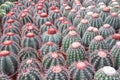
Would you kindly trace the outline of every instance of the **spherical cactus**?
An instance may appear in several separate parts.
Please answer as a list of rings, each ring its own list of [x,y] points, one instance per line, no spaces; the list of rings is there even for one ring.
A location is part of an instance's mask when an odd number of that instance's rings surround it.
[[[14,54],[14,53],[4,50],[2,51],[0,51],[0,57],[1,63],[0,68],[1,66],[0,72],[1,72],[8,75],[9,76],[13,75],[17,72],[18,64],[17,55]],[[6,67],[6,65],[7,65],[7,66]]]
[[[73,21],[73,24],[76,28],[77,26],[80,22],[82,19],[82,15],[81,17],[78,13],[78,15],[76,15]]]
[[[70,71],[70,76],[72,80],[93,80],[94,74],[95,73],[94,69],[92,65],[85,61],[78,61],[80,62],[76,62],[71,65],[69,69]],[[78,75],[79,75],[79,76],[78,77]]]
[[[23,48],[26,47],[30,47],[38,50],[39,49],[41,45],[39,44],[41,44],[41,40],[40,37],[31,32],[28,33],[22,38],[21,45]]]
[[[18,44],[15,42],[11,40],[8,40],[4,41],[4,42],[0,44],[0,50],[3,51],[1,50],[5,50],[15,53],[17,55],[20,50],[20,48],[19,44]]]
[[[93,51],[102,49],[105,50],[109,50],[108,44],[107,44],[102,36],[98,35],[99,36],[95,36],[93,40],[90,42],[89,49],[89,53],[92,53]]]
[[[110,14],[110,8],[109,7],[105,7],[105,9],[104,7],[100,13],[100,16],[104,22],[105,20]]]
[[[88,47],[93,38],[98,35],[98,29],[94,27],[89,27],[85,32],[82,38],[83,45],[86,47]]]
[[[44,32],[41,37],[42,37],[42,41],[45,43],[50,41],[56,43],[56,44],[60,44],[62,39],[62,37],[60,33],[54,28],[49,28],[47,32],[46,30],[45,34]]]
[[[46,80],[70,80],[70,76],[67,69],[66,69],[62,66],[56,65],[58,66],[54,66],[50,68],[47,72],[45,79]]]
[[[101,35],[105,38],[109,37],[109,36],[114,34],[115,32],[115,31],[112,26],[111,26],[108,24],[104,24],[99,30],[99,35]]]
[[[71,7],[70,6],[66,6],[63,12],[63,16],[66,17],[67,17],[70,11],[71,11]]]
[[[55,52],[51,52],[49,53],[43,57],[42,63],[44,68],[44,69],[48,69],[53,66],[59,65],[64,66],[65,61],[63,56],[59,53]]]
[[[120,34],[115,33],[115,34],[112,35],[107,38],[106,37],[106,42],[108,45],[111,50],[112,48],[112,47],[117,43],[115,42],[120,41]]]
[[[118,13],[114,12],[113,12],[105,19],[104,23],[107,24],[109,24],[116,30],[120,28],[120,20],[118,16]]]
[[[93,15],[92,13],[92,17],[93,18],[89,19],[90,23],[90,25],[96,27],[96,28],[100,28],[103,24],[103,22],[102,17],[101,19],[98,13],[94,13]]]
[[[81,7],[79,11],[76,13],[82,16],[84,19],[84,17],[86,14],[86,8],[85,7]]]
[[[51,23],[53,22],[48,21],[46,22],[42,25],[40,29],[40,33],[42,34],[48,30],[50,28],[56,28],[56,26]]]
[[[24,79],[29,80],[43,80],[42,77],[41,73],[36,69],[32,68],[29,68],[25,69],[18,73],[17,80],[26,80]]]
[[[113,47],[110,52],[113,56],[114,57],[115,67],[117,70],[120,66],[120,53],[119,55],[120,47],[120,42],[119,41],[117,42],[116,43]]]
[[[97,70],[105,66],[112,66],[113,67],[114,66],[114,62],[113,57],[108,51],[104,50],[97,50],[92,53],[90,53],[90,63],[94,66],[95,70]]]
[[[87,28],[90,27],[89,21],[86,19],[82,19],[79,24],[78,24],[76,29],[78,32],[81,38],[82,38]]]
[[[106,66],[100,69],[95,73],[94,80],[109,80],[107,79],[112,80],[120,80],[120,76],[118,72],[112,67],[108,66]]]
[[[2,73],[0,75],[0,80],[11,80],[10,77]]]
[[[85,53],[86,53],[84,48],[80,42],[73,42],[70,46],[66,52],[66,56],[67,56],[66,62],[67,66],[70,66],[72,63],[80,61],[84,61],[86,58]],[[78,56],[79,56],[79,57],[78,58]]]
[[[18,55],[19,59],[19,61],[24,61],[26,59],[33,58],[37,59],[37,51],[35,49],[28,47],[24,47],[26,48],[21,49]]]
[[[61,49],[63,53],[67,53],[66,52],[70,45],[74,42],[81,42],[82,44],[82,41],[78,33],[74,31],[70,31],[63,39],[62,41],[62,45]]]
[[[43,67],[41,63],[39,63],[41,62],[34,58],[29,58],[21,62],[19,69],[19,71],[21,71],[25,69],[27,69],[31,67],[39,70],[39,71],[43,71]]]

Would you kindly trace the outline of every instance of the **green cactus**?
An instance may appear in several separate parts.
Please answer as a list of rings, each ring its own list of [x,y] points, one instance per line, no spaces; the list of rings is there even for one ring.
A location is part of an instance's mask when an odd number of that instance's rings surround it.
[[[76,28],[82,19],[82,15],[81,17],[78,13],[78,15],[76,15],[73,21],[73,24]]]
[[[78,10],[77,14],[81,15],[81,16],[83,19],[86,14],[86,8],[85,7],[81,7],[79,11]]]

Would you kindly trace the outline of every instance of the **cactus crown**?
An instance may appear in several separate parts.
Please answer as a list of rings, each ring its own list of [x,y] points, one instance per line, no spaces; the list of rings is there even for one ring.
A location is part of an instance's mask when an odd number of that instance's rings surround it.
[[[57,33],[57,30],[53,28],[49,28],[48,30],[48,34],[51,34],[52,35]]]
[[[35,34],[31,32],[30,32],[26,34],[27,35],[25,36],[30,38],[35,36]]]
[[[0,57],[5,56],[7,56],[11,53],[9,51],[3,50],[5,51],[0,51]]]
[[[89,22],[87,19],[83,19],[82,18],[81,23],[86,24],[90,23]]]
[[[84,62],[77,62],[76,64],[76,68],[81,70],[86,68],[87,64]]]
[[[120,40],[120,34],[115,33],[115,34],[112,35],[112,38],[116,40]]]
[[[40,16],[41,17],[43,18],[48,16],[48,14],[46,13],[41,13]]]
[[[105,28],[109,28],[112,27],[108,24],[104,24],[103,27]]]
[[[60,73],[62,70],[60,66],[54,66],[53,68],[53,72],[56,73]]]
[[[86,30],[88,31],[93,32],[98,32],[98,29],[94,27],[90,27]]]
[[[116,45],[120,47],[120,41],[115,43],[117,44]]]
[[[99,35],[95,37],[94,36],[94,40],[99,41],[101,41],[105,39],[101,36]]]
[[[114,12],[110,14],[112,15],[110,16],[114,17],[118,16],[118,13],[116,12]]]
[[[98,13],[94,13],[93,15],[92,13],[92,18],[99,18],[99,14]]]
[[[6,22],[9,23],[13,23],[15,21],[12,19],[10,19]]]
[[[48,26],[52,26],[52,23],[48,21],[44,23],[46,24],[44,25]]]
[[[59,55],[55,52],[53,52],[51,53],[53,58],[57,58],[58,56]]]
[[[103,58],[107,56],[107,53],[104,51],[99,51],[98,54],[98,56]]]
[[[13,36],[15,34],[13,32],[9,32],[5,34],[8,36]]]
[[[67,34],[70,36],[76,36],[77,34],[77,32],[75,31],[71,31]]]
[[[4,45],[10,45],[14,42],[11,40],[7,40],[2,43]]]
[[[72,43],[71,47],[74,48],[78,48],[82,45],[81,44],[80,42],[76,42]]]

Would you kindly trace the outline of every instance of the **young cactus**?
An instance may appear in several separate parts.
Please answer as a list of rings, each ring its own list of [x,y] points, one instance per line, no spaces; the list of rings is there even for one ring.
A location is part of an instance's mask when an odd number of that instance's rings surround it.
[[[112,67],[108,66],[106,66],[100,69],[95,73],[94,80],[109,80],[107,79],[112,80],[120,80],[120,76],[118,72]]]
[[[78,61],[80,62],[76,62],[71,65],[69,69],[70,71],[70,75],[72,80],[93,80],[94,74],[95,73],[94,69],[92,65],[85,61]],[[79,76],[78,77],[78,75],[79,75]]]

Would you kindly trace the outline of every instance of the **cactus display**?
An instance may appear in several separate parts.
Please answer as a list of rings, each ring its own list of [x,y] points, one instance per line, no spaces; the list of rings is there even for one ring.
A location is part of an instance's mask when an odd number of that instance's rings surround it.
[[[66,52],[66,56],[67,56],[66,62],[67,66],[69,66],[73,63],[75,62],[87,60],[86,59],[85,53],[86,53],[84,48],[80,42],[73,42],[70,46]]]
[[[114,68],[109,66],[106,66],[98,70],[95,74],[94,79],[97,80],[109,80],[107,79],[114,80],[119,80],[120,79],[120,75],[119,74]]]
[[[63,56],[59,53],[55,52],[51,52],[49,53],[43,57],[43,61],[42,62],[44,69],[48,69],[53,66],[59,65],[64,66],[65,60]]]
[[[45,80],[70,80],[70,76],[67,69],[62,66],[56,65],[58,66],[54,66],[50,68],[47,72],[47,74],[45,78]]]
[[[85,61],[78,61],[80,62],[76,62],[72,64],[69,68],[70,72],[70,76],[72,80],[82,80],[80,79],[85,80],[93,80],[94,74],[95,73],[94,69],[92,65]],[[79,75],[79,76],[78,77],[78,75]]]

